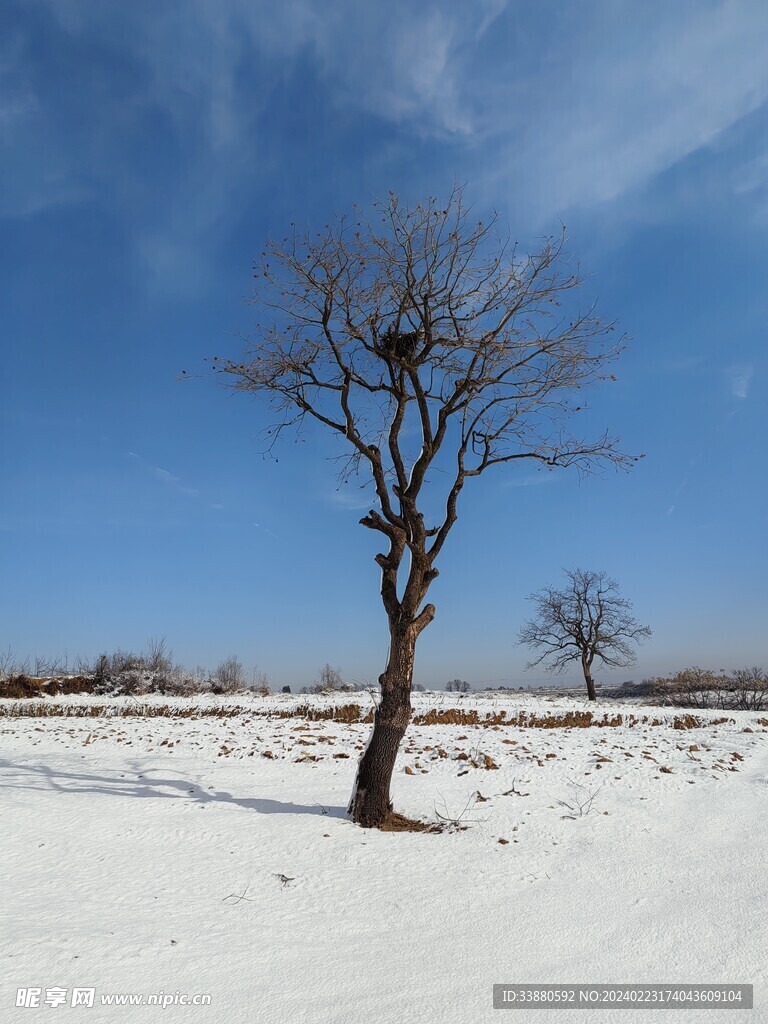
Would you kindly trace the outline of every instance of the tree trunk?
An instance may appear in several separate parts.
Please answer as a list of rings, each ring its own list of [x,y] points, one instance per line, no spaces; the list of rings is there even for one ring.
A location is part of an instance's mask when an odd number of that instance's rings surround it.
[[[591,673],[591,666],[583,662],[583,671],[586,683],[588,694],[588,699],[591,701],[596,701],[596,694],[594,682]]]
[[[405,626],[395,623],[390,623],[390,651],[386,670],[379,680],[381,687],[381,699],[374,716],[374,725],[368,744],[360,762],[354,789],[348,810],[354,821],[364,827],[382,827],[393,813],[390,795],[390,783],[399,747],[411,717],[411,693],[415,648],[418,631],[412,623]]]

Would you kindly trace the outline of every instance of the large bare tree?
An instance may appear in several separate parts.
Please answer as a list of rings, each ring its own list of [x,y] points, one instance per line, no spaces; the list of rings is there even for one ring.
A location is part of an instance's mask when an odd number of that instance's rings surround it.
[[[528,664],[529,668],[542,664],[551,671],[560,672],[574,662],[580,662],[590,701],[597,700],[592,668],[596,658],[608,667],[629,667],[636,662],[635,645],[652,636],[651,628],[634,619],[631,613],[632,604],[621,595],[617,582],[602,572],[577,569],[565,572],[567,583],[564,589],[545,588],[530,596],[536,609],[535,616],[524,624],[519,633],[519,642],[542,652]]]
[[[435,616],[435,606],[424,599],[438,572],[436,562],[457,519],[460,494],[468,481],[495,467],[515,462],[589,470],[605,462],[626,468],[632,461],[607,433],[588,441],[566,430],[578,390],[610,376],[606,368],[623,347],[613,324],[602,319],[592,307],[582,310],[568,302],[581,282],[580,269],[566,257],[563,235],[545,240],[537,253],[523,256],[500,230],[496,214],[488,223],[470,221],[462,189],[456,186],[444,204],[432,198],[409,208],[392,192],[367,215],[336,216],[317,233],[292,228],[283,241],[269,240],[256,269],[257,330],[242,361],[216,361],[235,389],[272,399],[276,412],[270,447],[289,426],[312,421],[338,437],[343,445],[342,476],[365,471],[376,495],[360,524],[382,537],[384,549],[374,557],[381,571],[381,596],[389,627],[389,652],[371,736],[359,764],[349,810],[355,821],[370,828],[408,826],[391,808],[390,783],[397,752],[411,715],[410,699],[416,641]],[[429,493],[441,512],[431,521],[424,516]]]

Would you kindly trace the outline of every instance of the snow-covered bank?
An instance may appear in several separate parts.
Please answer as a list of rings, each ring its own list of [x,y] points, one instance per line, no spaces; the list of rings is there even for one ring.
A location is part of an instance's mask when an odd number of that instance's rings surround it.
[[[212,1006],[129,1007],[101,1006],[74,1011],[93,1021],[335,1022],[479,1022],[499,1019],[490,1002],[493,982],[754,982],[754,1021],[767,1019],[764,909],[768,896],[768,734],[758,714],[730,713],[728,721],[680,731],[669,726],[677,712],[601,704],[600,713],[651,717],[633,726],[562,729],[428,725],[410,728],[393,780],[396,808],[413,817],[458,818],[469,828],[444,834],[384,834],[357,829],[343,815],[367,725],[273,717],[266,708],[306,702],[299,698],[251,698],[229,717],[4,718],[0,778],[4,831],[3,860],[12,926],[4,928],[2,1021],[35,1020],[52,1010],[14,1008],[17,987],[95,987],[101,993],[210,993]],[[664,1021],[732,1020],[732,1011],[664,1011]],[[652,1023],[654,1011],[595,1012],[595,1020]],[[585,1022],[590,1013],[535,1011],[515,1019]],[[540,700],[517,693],[504,707],[542,711]],[[485,698],[452,699],[439,707],[487,707]],[[581,710],[584,705],[555,699],[546,710]],[[417,710],[436,706],[430,695],[414,699]],[[710,722],[725,716],[700,711]]]
[[[159,712],[183,715],[202,713],[263,716],[268,717],[294,712],[307,707],[320,710],[352,704],[369,711],[376,705],[377,691],[365,690],[356,692],[339,692],[324,694],[291,694],[275,693],[265,696],[247,692],[219,695],[204,692],[193,696],[170,696],[159,694],[104,696],[80,693],[30,698],[0,698],[0,718],[37,711],[43,714],[81,713],[86,710],[105,715],[152,715]],[[552,689],[539,691],[481,691],[459,694],[436,691],[412,693],[414,715],[424,714],[431,710],[477,710],[482,717],[493,716],[503,712],[510,718],[521,712],[558,713],[573,711],[591,711],[596,715],[619,713],[626,716],[660,718],[671,721],[675,714],[685,713],[685,709],[659,706],[630,699],[603,698],[591,704],[584,695]],[[692,708],[691,714],[713,718],[743,714],[726,710]]]

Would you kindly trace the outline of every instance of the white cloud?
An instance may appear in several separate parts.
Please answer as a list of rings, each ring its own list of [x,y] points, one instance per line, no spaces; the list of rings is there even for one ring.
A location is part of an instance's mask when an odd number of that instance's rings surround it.
[[[171,119],[179,138],[201,137],[167,201],[146,202],[142,186],[127,173],[116,177],[110,139],[115,124],[108,115],[93,125],[92,147],[77,158],[47,152],[46,177],[31,176],[26,199],[14,190],[14,202],[25,212],[81,196],[83,188],[101,180],[129,219],[139,252],[162,286],[204,287],[209,256],[257,186],[265,167],[275,170],[268,139],[258,138],[253,128],[259,111],[269,131],[269,95],[280,88],[293,63],[310,57],[323,82],[325,102],[387,120],[401,129],[397,186],[424,191],[424,182],[407,182],[408,146],[414,135],[450,144],[445,153],[446,174],[467,178],[482,201],[505,207],[534,227],[571,208],[615,200],[707,144],[768,100],[768,6],[749,0],[645,0],[573,0],[571,4],[510,5],[504,0],[429,0],[416,6],[409,1],[287,0],[269,10],[248,0],[217,4],[204,0],[168,3],[157,17],[146,18],[133,5],[94,7],[71,0],[36,0],[67,32],[123,48],[145,72],[135,95],[123,103],[124,112],[157,108]],[[25,92],[25,109],[10,108],[15,132],[26,118],[36,140],[46,135],[32,96]],[[242,68],[258,68],[260,89],[243,91]],[[765,169],[756,162],[742,185],[748,190]],[[86,185],[76,168],[87,165]]]
[[[273,538],[278,540],[280,539],[278,535],[266,527],[261,524],[254,522],[252,525],[268,535]]]
[[[180,482],[178,477],[168,471],[158,467],[149,467],[150,471],[154,477],[165,483],[171,483],[175,484]]]
[[[742,400],[747,399],[754,369],[752,365],[746,364],[730,368],[728,372],[731,395],[735,398]]]
[[[497,171],[488,175],[488,185],[498,191],[506,178],[522,186],[543,218],[554,211],[616,199],[709,143],[768,99],[768,9],[746,0],[727,0],[718,3],[678,4],[607,2],[574,5],[585,15],[569,35],[544,53],[539,66],[517,85],[520,100],[503,120],[512,137],[503,150]],[[491,117],[502,108],[501,83],[489,108]]]
[[[155,479],[188,496],[195,497],[200,493],[197,489],[188,487],[182,484],[181,479],[176,475],[167,470],[149,463],[135,452],[129,451],[126,455],[142,468],[143,471]]]
[[[343,106],[361,108],[390,121],[408,124],[417,131],[440,136],[470,136],[475,130],[472,96],[465,88],[468,74],[479,69],[471,64],[472,44],[480,42],[507,6],[507,0],[477,0],[471,5],[452,0],[414,5],[410,0],[360,3],[346,0],[324,3],[321,14],[314,0],[288,0],[268,19],[262,18],[252,4],[241,2],[238,9],[256,45],[265,52],[281,53],[291,57],[309,48],[320,64],[325,78]]]
[[[327,494],[327,501],[347,511],[360,511],[379,508],[378,498],[372,492],[370,488],[362,487],[354,490],[341,488]]]
[[[734,183],[734,190],[736,194],[745,194],[756,192],[768,186],[768,154],[764,154],[749,161],[736,171]]]

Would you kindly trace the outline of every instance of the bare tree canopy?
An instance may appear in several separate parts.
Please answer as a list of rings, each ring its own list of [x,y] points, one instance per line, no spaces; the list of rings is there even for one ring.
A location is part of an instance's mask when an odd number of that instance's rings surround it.
[[[390,629],[390,654],[371,741],[361,762],[351,808],[357,821],[380,825],[389,812],[389,779],[397,749],[409,719],[415,641],[434,616],[434,606],[423,601],[438,571],[434,564],[458,516],[458,499],[467,481],[498,465],[528,460],[551,468],[575,466],[584,473],[606,463],[625,469],[634,461],[607,432],[595,439],[583,438],[567,429],[582,388],[611,377],[608,367],[624,346],[612,323],[570,302],[583,278],[565,253],[563,236],[547,239],[536,254],[523,256],[500,230],[496,214],[488,223],[471,223],[461,187],[456,187],[445,204],[433,199],[407,208],[394,193],[374,205],[371,215],[337,216],[318,233],[293,229],[282,241],[269,240],[256,271],[257,332],[243,361],[215,361],[235,389],[269,398],[278,413],[268,441],[271,447],[287,427],[315,421],[342,440],[343,475],[365,469],[376,493],[373,506],[360,524],[382,535],[387,549],[374,557],[382,571],[381,594]],[[441,513],[425,522],[425,495],[431,490]],[[427,475],[439,466],[438,482]]]
[[[545,588],[529,597],[536,609],[535,617],[525,623],[519,633],[519,642],[541,652],[528,665],[528,669],[542,664],[551,671],[561,672],[576,660],[581,664],[590,700],[596,699],[591,668],[596,658],[608,667],[628,667],[636,662],[635,645],[650,637],[652,632],[649,626],[642,625],[632,617],[630,602],[620,594],[618,583],[605,573],[578,569],[564,572],[569,584],[563,589]]]

